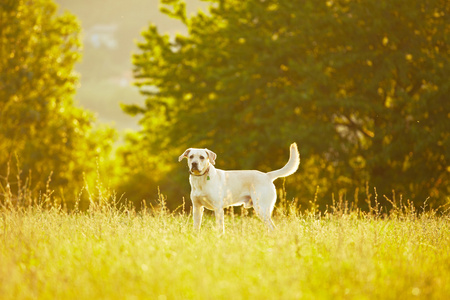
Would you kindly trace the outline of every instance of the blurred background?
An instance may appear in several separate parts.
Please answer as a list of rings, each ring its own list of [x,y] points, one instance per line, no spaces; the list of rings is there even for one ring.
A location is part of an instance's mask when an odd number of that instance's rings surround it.
[[[189,176],[185,162],[178,164],[177,157],[189,147],[207,147],[218,155],[216,167],[223,169],[255,169],[267,171],[283,167],[289,157],[289,144],[297,141],[302,159],[298,173],[276,182],[280,196],[305,209],[318,205],[325,210],[329,204],[340,201],[365,209],[381,204],[389,208],[396,202],[409,202],[417,208],[429,206],[446,208],[450,201],[450,100],[449,3],[441,0],[415,1],[390,0],[343,1],[237,0],[187,1],[172,0],[80,1],[58,0],[3,0],[0,5],[0,201],[13,198],[16,206],[51,199],[70,209],[86,209],[92,201],[130,202],[138,209],[165,198],[170,209],[178,208],[185,200],[189,209]]]
[[[162,33],[166,33],[174,37],[177,33],[186,35],[187,29],[181,22],[160,12],[160,4],[158,0],[136,0],[124,1],[102,0],[92,1],[82,0],[78,1],[62,0],[54,1],[59,7],[59,13],[67,11],[75,15],[81,24],[81,37],[83,48],[81,61],[75,66],[75,70],[80,73],[80,82],[76,89],[75,99],[83,107],[96,113],[99,122],[109,124],[120,130],[131,129],[135,130],[139,129],[138,118],[134,118],[124,113],[119,103],[132,104],[142,104],[145,100],[133,84],[133,66],[131,58],[132,53],[137,52],[136,42],[143,40],[141,34],[151,23],[156,24]],[[198,0],[191,0],[186,2],[188,14],[193,14],[199,9],[205,9],[207,4]]]

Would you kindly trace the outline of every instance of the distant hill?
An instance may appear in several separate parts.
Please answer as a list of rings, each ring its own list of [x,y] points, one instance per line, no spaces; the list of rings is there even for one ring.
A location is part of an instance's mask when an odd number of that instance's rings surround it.
[[[77,16],[81,23],[83,29],[82,33],[84,49],[82,62],[77,65],[76,69],[81,75],[81,81],[75,98],[81,106],[93,111],[97,114],[99,122],[113,124],[120,130],[127,129],[138,129],[137,119],[124,114],[120,108],[120,103],[143,103],[144,99],[132,85],[132,68],[131,57],[132,53],[137,51],[136,42],[141,40],[141,32],[152,23],[156,24],[161,31],[172,35],[177,33],[186,34],[186,30],[182,23],[163,14],[159,10],[159,0],[103,0],[99,1],[87,0],[55,0],[61,11],[68,11]],[[187,5],[188,14],[194,13],[199,9],[206,9],[207,3],[196,0],[188,0]]]

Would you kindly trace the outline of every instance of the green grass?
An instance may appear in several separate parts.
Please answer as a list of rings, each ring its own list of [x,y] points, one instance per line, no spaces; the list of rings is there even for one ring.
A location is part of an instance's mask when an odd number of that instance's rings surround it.
[[[450,293],[450,220],[448,215],[434,212],[419,213],[403,208],[394,209],[389,216],[334,208],[333,214],[301,213],[280,208],[276,212],[274,218],[277,228],[275,232],[269,234],[262,223],[254,216],[226,213],[226,234],[220,237],[214,229],[214,218],[207,214],[200,233],[192,231],[192,218],[185,214],[169,213],[161,208],[138,213],[126,209],[118,210],[108,204],[83,213],[66,213],[57,208],[43,209],[38,206],[19,209],[0,209],[0,299],[446,299]]]

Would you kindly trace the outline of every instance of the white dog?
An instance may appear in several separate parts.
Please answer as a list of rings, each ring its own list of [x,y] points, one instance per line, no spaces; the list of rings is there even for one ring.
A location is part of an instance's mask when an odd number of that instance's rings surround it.
[[[188,165],[190,173],[191,197],[193,208],[194,227],[197,231],[200,229],[203,212],[204,207],[214,211],[219,231],[224,232],[224,207],[233,206],[244,205],[245,208],[254,207],[256,213],[265,223],[270,230],[274,229],[274,225],[272,221],[271,216],[276,200],[276,190],[273,182],[276,178],[285,177],[294,173],[297,169],[300,162],[300,158],[296,143],[290,145],[290,158],[286,165],[281,169],[265,173],[255,170],[227,171],[221,170],[214,167],[217,155],[213,152],[207,149],[202,149],[188,148],[179,158],[179,162],[184,158],[188,158]]]

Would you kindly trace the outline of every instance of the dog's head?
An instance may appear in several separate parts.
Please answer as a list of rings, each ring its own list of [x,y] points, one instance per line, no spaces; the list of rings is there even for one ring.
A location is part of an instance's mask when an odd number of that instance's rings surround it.
[[[179,157],[179,161],[183,160],[183,158],[187,158],[188,162],[188,166],[191,174],[197,175],[201,175],[205,174],[208,170],[210,164],[215,165],[215,160],[217,156],[213,151],[206,149],[189,148]]]

